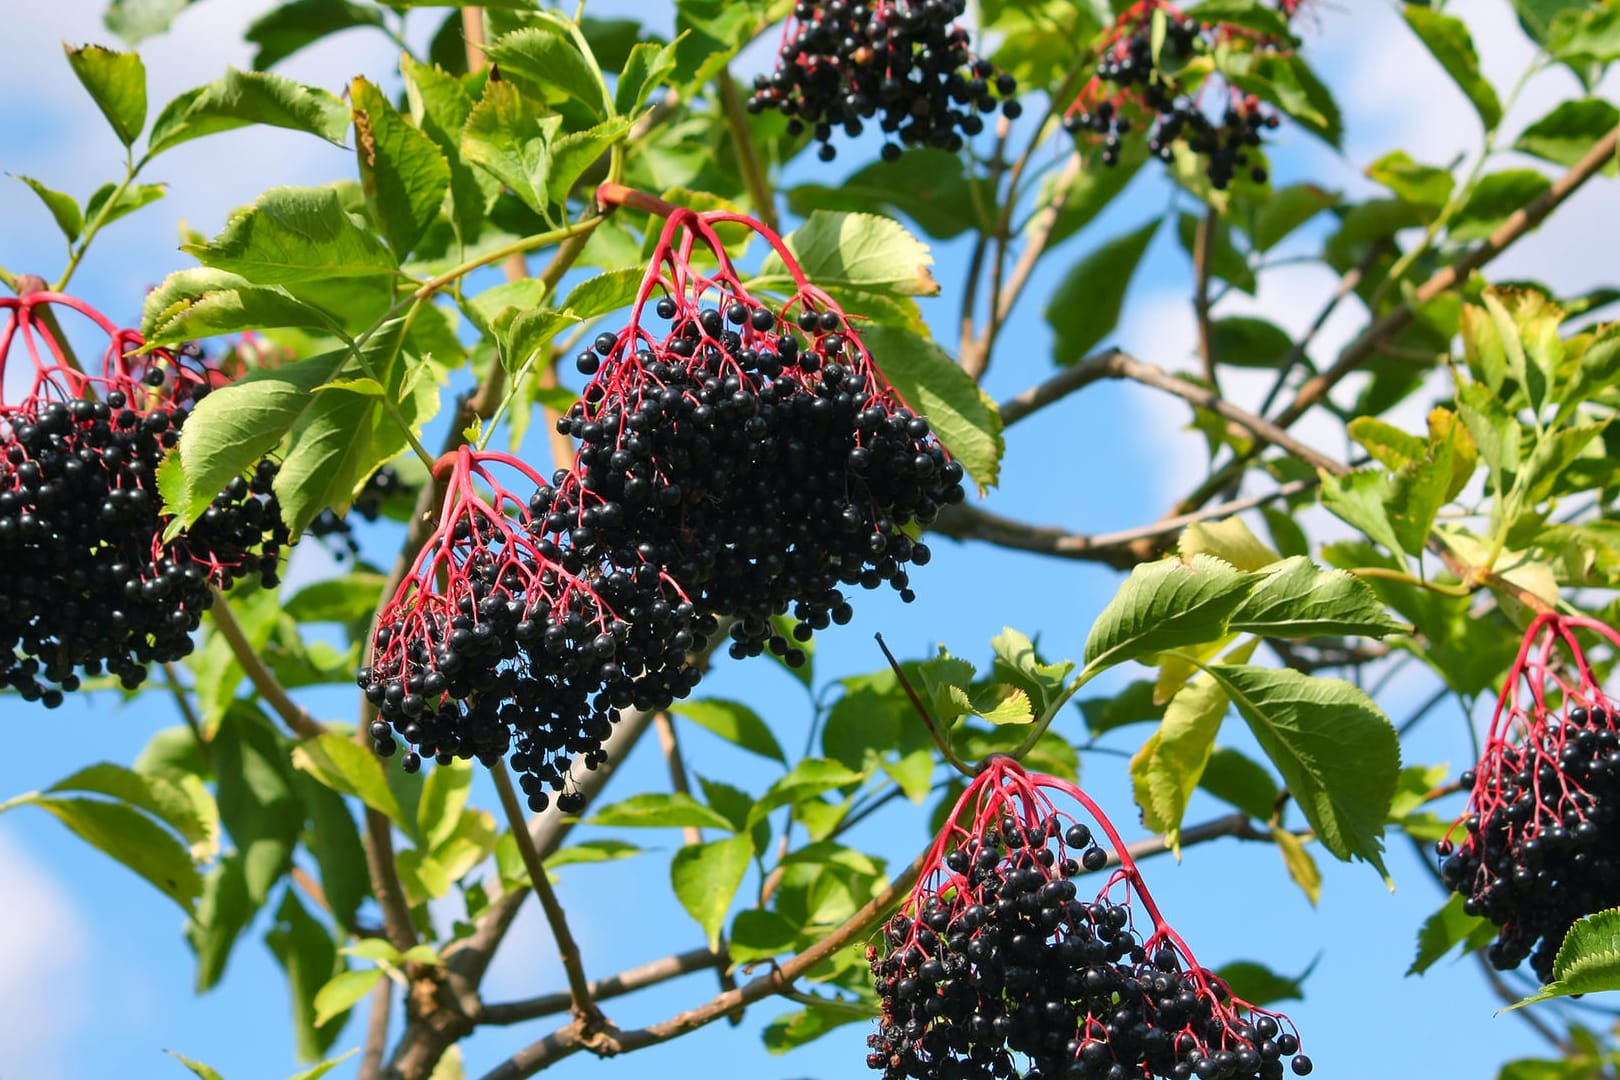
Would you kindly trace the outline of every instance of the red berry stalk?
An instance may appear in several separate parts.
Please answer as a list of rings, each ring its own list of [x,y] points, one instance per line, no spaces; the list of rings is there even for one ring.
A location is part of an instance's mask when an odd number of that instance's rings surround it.
[[[616,185],[603,185],[598,200],[659,213],[667,219],[625,328],[600,335],[576,363],[591,379],[580,402],[558,426],[582,442],[572,470],[560,474],[545,525],[582,548],[595,546],[621,567],[638,559],[667,569],[707,614],[735,616],[733,655],[758,655],[767,645],[792,664],[804,655],[772,626],[772,614],[788,610],[799,620],[795,640],[852,616],[842,587],[892,585],[905,600],[913,597],[905,563],[925,564],[930,552],[905,534],[908,523],[930,521],[944,503],[960,500],[962,471],[882,375],[852,319],[827,292],[813,285],[777,233],[740,213],[691,211]],[[792,290],[784,301],[768,303],[746,287],[716,229],[738,224],[763,237],[786,267]]]
[[[397,749],[396,737],[411,745],[404,767],[415,772],[424,753],[446,763],[456,757],[494,762],[516,743],[513,759],[535,811],[549,804],[545,786],[561,792],[574,754],[582,754],[592,768],[602,760],[601,741],[610,733],[615,709],[639,703],[662,708],[697,682],[684,654],[693,642],[691,605],[668,577],[649,567],[633,573],[607,567],[547,534],[538,515],[551,493],[534,471],[511,455],[463,447],[440,461],[435,474],[449,473],[437,526],[377,622],[370,667],[359,672],[359,683],[380,712],[371,732],[377,752],[387,757]],[[527,497],[514,493],[499,477],[508,471],[533,492]]]
[[[1573,920],[1620,904],[1620,872],[1608,854],[1620,796],[1620,728],[1613,703],[1602,690],[1576,633],[1583,630],[1620,649],[1620,633],[1589,617],[1542,614],[1532,622],[1500,693],[1480,760],[1460,780],[1470,791],[1466,810],[1438,846],[1445,883],[1465,897],[1464,911],[1488,918],[1502,929],[1488,956],[1497,967],[1509,970],[1529,958],[1538,975],[1547,980],[1558,948]],[[1460,843],[1451,840],[1460,825],[1466,833]]]
[[[1220,977],[1199,965],[1186,943],[1165,920],[1113,825],[1083,790],[1061,779],[1027,772],[1010,757],[991,758],[962,795],[929,852],[916,887],[884,930],[888,953],[868,949],[884,1012],[867,1063],[890,1078],[1034,1075],[1057,1077],[1279,1077],[1287,1057],[1298,1076],[1312,1069],[1289,1018],[1243,1001]],[[1119,864],[1090,901],[1079,899],[1076,877],[1105,867],[1110,860],[1087,824],[1053,800],[1053,793],[1080,806],[1111,845]],[[1137,907],[1148,921],[1139,927]]]
[[[276,465],[262,461],[251,477],[233,481],[194,524],[171,539],[156,478],[158,467],[177,440],[193,404],[224,379],[190,349],[141,351],[143,339],[77,299],[43,289],[25,290],[18,298],[0,298],[7,319],[0,333],[0,683],[50,707],[81,685],[81,675],[113,674],[130,690],[140,684],[150,663],[176,660],[192,651],[191,635],[212,600],[212,591],[256,571],[266,585],[274,584],[277,556],[288,538],[270,489]],[[107,338],[98,360],[87,372],[60,336],[57,312],[84,316]]]

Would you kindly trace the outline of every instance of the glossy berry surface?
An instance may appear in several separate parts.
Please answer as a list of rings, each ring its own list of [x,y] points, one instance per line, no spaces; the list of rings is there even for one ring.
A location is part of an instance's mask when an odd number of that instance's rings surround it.
[[[1513,969],[1527,960],[1542,982],[1550,980],[1557,951],[1572,924],[1581,917],[1620,905],[1620,865],[1610,854],[1620,800],[1620,714],[1595,681],[1574,632],[1592,630],[1615,642],[1615,632],[1591,619],[1545,615],[1533,623],[1499,701],[1490,739],[1480,761],[1460,779],[1471,795],[1465,816],[1439,846],[1443,882],[1464,897],[1464,911],[1496,923],[1500,932],[1486,954],[1497,969]],[[1573,677],[1564,674],[1559,662],[1567,660]]]
[[[929,146],[955,153],[985,127],[985,116],[998,110],[1009,119],[1021,114],[1014,80],[972,54],[967,31],[955,23],[966,11],[965,0],[829,0],[823,3],[800,0],[785,28],[775,72],[757,77],[748,106],[754,113],[772,107],[790,118],[789,135],[808,131],[819,144],[818,157],[827,162],[837,155],[831,140],[840,133],[854,138],[873,120],[885,136],[884,159],[893,160],[904,146]]]
[[[993,761],[960,800],[907,904],[884,926],[883,946],[867,950],[883,1011],[866,1063],[890,1080],[1081,1078],[1105,1080],[1133,1077],[1280,1079],[1290,1058],[1296,1076],[1313,1070],[1288,1019],[1238,1000],[1220,978],[1198,966],[1184,942],[1163,921],[1112,828],[1079,789],[1055,779],[1026,773],[1012,762]],[[1048,792],[1077,797],[1115,846],[1122,863],[1096,895],[1085,896],[1078,882],[1087,853],[1100,852],[1088,830],[1055,805]],[[1147,926],[1139,926],[1138,905],[1147,911]]]

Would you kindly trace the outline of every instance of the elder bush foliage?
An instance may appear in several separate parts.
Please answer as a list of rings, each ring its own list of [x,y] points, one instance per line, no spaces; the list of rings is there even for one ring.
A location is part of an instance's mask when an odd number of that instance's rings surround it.
[[[1620,52],[1620,6],[1511,0],[1538,72],[1561,69],[1584,91],[1513,133],[1462,16],[1412,3],[1400,15],[1478,115],[1484,152],[1447,164],[1396,146],[1364,165],[1375,197],[1277,179],[1267,149],[1279,137],[1342,143],[1335,89],[1312,70],[1312,0],[674,0],[675,33],[522,0],[491,5],[291,1],[253,22],[254,71],[230,70],[166,103],[150,102],[139,47],[187,6],[113,0],[106,43],[63,47],[125,168],[84,199],[81,177],[19,177],[66,238],[62,265],[0,268],[0,694],[6,725],[33,723],[71,697],[142,698],[177,715],[134,762],[96,761],[0,812],[44,811],[180,905],[200,993],[212,992],[258,918],[288,982],[296,1056],[370,1077],[529,1076],[568,1056],[631,1054],[782,996],[794,1006],[763,1029],[772,1052],[835,1041],[848,1067],[899,1078],[1267,1078],[1368,1068],[1321,1054],[1278,1004],[1311,992],[1267,936],[1190,943],[1148,892],[1154,858],[1197,844],[1264,843],[1314,904],[1324,859],[1368,863],[1368,895],[1383,893],[1388,844],[1417,844],[1442,907],[1413,931],[1415,977],[1449,954],[1476,954],[1494,992],[1549,1040],[1546,1060],[1506,1064],[1501,1075],[1608,1076],[1620,1049],[1590,1023],[1620,982],[1620,877],[1613,872],[1620,722],[1607,690],[1617,654],[1620,331],[1602,320],[1620,291],[1561,296],[1537,281],[1496,281],[1491,263],[1586,187],[1613,183],[1620,109],[1591,91]],[[1005,429],[1117,379],[1180,402],[1209,457],[1164,516],[1118,533],[1016,520],[996,503],[1003,473],[1135,467],[1021,455]],[[174,146],[264,125],[352,149],[354,170],[317,187],[273,187],[182,248],[196,261],[140,296],[80,296],[72,285],[104,228],[165,196],[154,177]],[[891,595],[930,612],[1046,587],[1035,571],[1008,574],[997,548],[1112,567],[1118,592],[1098,613],[1051,595],[1048,622],[898,655],[879,636],[868,673],[818,667],[815,643]],[[635,857],[691,924],[642,928],[647,964],[614,977],[579,946],[555,884],[570,864]],[[1143,253],[1162,229],[1178,233],[1197,332],[1195,356],[1133,356],[1110,344]],[[321,88],[276,73],[287,57],[337,32],[389,36],[399,67]],[[1339,280],[1301,336],[1229,308],[1258,278],[1312,268]],[[555,940],[526,1001],[494,1001],[484,979],[518,912],[532,902]],[[776,663],[807,693],[748,705],[706,692],[711,668]],[[1089,227],[1140,176],[1172,192],[1167,218],[1109,236]],[[697,973],[686,1008],[643,1028],[615,1023],[616,997]],[[693,776],[678,737],[699,727],[759,759],[726,777]],[[629,791],[618,767],[643,742],[664,755],[668,785]],[[1402,754],[1418,726],[1448,724],[1458,768]],[[1385,710],[1394,678],[1429,683],[1430,703],[1396,725]],[[930,563],[958,544],[991,568],[969,583]],[[1052,655],[1040,632],[1090,623],[1080,656]],[[1318,341],[1325,322],[1350,310],[1362,328],[1336,353]],[[991,363],[1029,388],[998,404],[980,385]],[[908,864],[871,850],[869,821],[916,849]],[[1051,350],[1009,347],[1009,330],[1041,317]],[[482,1028],[532,1026],[524,1049],[492,1051]],[[1096,795],[1097,769],[1127,776],[1135,805]],[[1212,879],[1208,889],[1245,888],[1260,923],[1278,890]],[[319,544],[318,580],[285,569]],[[1136,814],[1148,836],[1128,844],[1112,822]]]

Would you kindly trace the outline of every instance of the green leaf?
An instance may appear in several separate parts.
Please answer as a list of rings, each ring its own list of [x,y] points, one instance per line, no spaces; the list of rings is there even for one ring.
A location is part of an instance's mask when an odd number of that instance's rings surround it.
[[[254,70],[263,71],[321,39],[352,28],[365,27],[386,28],[382,12],[375,7],[346,0],[292,0],[265,13],[253,21],[244,33],[244,38],[258,47],[252,62]]]
[[[368,475],[408,446],[400,419],[417,435],[438,408],[439,396],[431,367],[425,363],[398,362],[404,320],[393,320],[368,341],[362,351],[371,365],[388,382],[384,396],[366,395],[364,384],[355,384],[353,393],[317,394],[307,410],[298,418],[291,433],[292,444],[273,482],[284,522],[296,533],[302,531],[326,507],[346,509]],[[361,368],[356,362],[340,369],[345,378],[356,378]],[[399,402],[398,419],[382,404],[382,396]]]
[[[203,338],[268,328],[299,327],[329,333],[336,329],[330,316],[294,297],[280,286],[255,285],[243,277],[224,271],[204,267],[172,272],[160,285],[147,294],[143,307],[142,331],[148,345],[170,345]]]
[[[997,662],[996,673],[998,679],[1012,683],[1024,692],[1030,700],[1036,702],[1043,713],[1057,701],[1074,666],[1069,660],[1050,665],[1041,660],[1032,641],[1025,635],[1010,627],[1004,627],[1002,632],[990,641]]]
[[[295,841],[302,826],[304,814],[296,795],[285,743],[259,711],[246,703],[235,703],[225,712],[211,742],[211,760],[218,778],[217,795],[221,819],[243,860],[243,883],[253,907],[263,904],[272,888],[288,870]],[[234,908],[240,907],[231,896],[223,897]]]
[[[1461,243],[1485,239],[1513,215],[1550,189],[1551,181],[1541,173],[1531,169],[1513,169],[1491,174],[1482,178],[1470,193],[1467,200],[1450,222],[1449,235],[1452,240]]]
[[[589,63],[571,41],[548,26],[530,26],[502,36],[485,50],[504,78],[509,79],[527,94],[540,100],[559,100],[564,96],[575,98],[600,116],[609,104]]]
[[[1307,183],[1277,189],[1256,212],[1251,230],[1253,247],[1260,252],[1267,251],[1314,217],[1318,213],[1335,205],[1339,198],[1338,193]]]
[[[1292,338],[1283,330],[1267,320],[1249,317],[1234,316],[1216,320],[1212,327],[1212,351],[1220,363],[1233,366],[1275,369],[1293,348]]]
[[[920,147],[911,149],[892,162],[881,160],[867,164],[835,186],[811,184],[797,186],[787,192],[788,207],[798,216],[808,216],[816,210],[856,213],[878,206],[906,215],[929,236],[947,240],[973,227],[977,219],[973,191],[959,156],[939,149]]]
[[[1409,632],[1411,628],[1390,616],[1374,591],[1360,579],[1344,571],[1318,569],[1308,558],[1295,556],[1274,565],[1230,617],[1229,629],[1271,637],[1300,638],[1331,635],[1356,635],[1380,638],[1388,634]]]
[[[275,924],[266,932],[265,941],[285,971],[292,1000],[295,1036],[299,1058],[312,1061],[322,1056],[341,1032],[344,1019],[338,1016],[324,1024],[316,1020],[315,996],[343,966],[336,944],[324,926],[310,915],[298,899],[296,891],[288,888],[277,911]]]
[[[1390,495],[1389,483],[1384,473],[1378,468],[1365,468],[1353,471],[1341,477],[1326,473],[1320,473],[1321,484],[1320,495],[1323,506],[1340,518],[1358,529],[1397,556],[1405,551],[1390,520],[1385,504]]]
[[[1572,166],[1589,151],[1596,142],[1620,125],[1620,109],[1608,101],[1596,97],[1565,101],[1525,129],[1514,143],[1514,149],[1561,165]],[[1620,169],[1620,165],[1611,159],[1603,168],[1604,173],[1613,177]]]
[[[367,806],[382,813],[407,832],[414,832],[417,822],[407,818],[389,787],[376,755],[352,740],[338,734],[324,734],[303,741],[293,750],[292,759],[296,766],[326,786],[343,795],[360,798]]]
[[[776,781],[751,809],[748,820],[750,825],[761,820],[777,807],[806,800],[831,790],[858,783],[863,775],[833,760],[809,758],[800,761],[790,772]]]
[[[1290,791],[1323,844],[1340,859],[1362,858],[1383,872],[1381,838],[1400,769],[1398,738],[1387,717],[1365,693],[1344,680],[1309,677],[1293,670],[1216,664],[1207,669],[1224,687],[1265,752],[1280,771]]]
[[[536,373],[546,370],[552,364],[552,342],[561,331],[581,321],[573,312],[537,307],[517,314],[508,325],[504,334],[499,335],[502,345],[500,356],[502,365],[509,374],[514,374],[533,361],[532,371]]]
[[[1197,555],[1188,563],[1173,557],[1137,566],[1094,624],[1085,647],[1085,669],[1093,673],[1116,664],[1167,649],[1213,641],[1225,636],[1229,616],[1239,607],[1260,575],[1240,571],[1223,561],[1207,555]]]
[[[560,206],[565,204],[582,176],[614,145],[624,139],[630,128],[630,121],[623,117],[615,117],[583,131],[566,133],[555,139],[551,147],[551,160],[546,182],[546,191],[551,202]]]
[[[655,42],[639,42],[630,49],[615,87],[615,109],[621,116],[632,116],[639,111],[651,93],[674,73],[676,66],[675,44],[665,45]]]
[[[1118,322],[1130,282],[1160,223],[1156,219],[1133,231],[1094,248],[1078,263],[1072,267],[1052,293],[1044,315],[1056,334],[1054,355],[1058,363],[1068,365],[1078,362],[1112,331]]]
[[[1314,906],[1319,903],[1322,880],[1319,868],[1302,840],[1286,829],[1275,826],[1272,830],[1272,838],[1278,847],[1291,879],[1301,888],[1310,904]]]
[[[1162,720],[1165,705],[1155,700],[1155,683],[1151,680],[1137,680],[1128,684],[1115,696],[1083,699],[1077,703],[1084,717],[1089,732],[1095,737],[1130,724]]]
[[[691,720],[724,739],[748,751],[787,764],[785,754],[767,725],[754,711],[745,705],[729,700],[711,698],[676,703],[669,711]]]
[[[308,813],[309,827],[303,838],[319,869],[322,889],[335,921],[346,930],[356,930],[356,913],[360,905],[372,893],[364,848],[348,802],[336,792],[303,774],[294,776],[294,787]]]
[[[1195,522],[1184,530],[1177,544],[1178,552],[1184,561],[1200,554],[1213,556],[1241,570],[1262,570],[1281,562],[1281,556],[1263,543],[1238,516],[1215,522]]]
[[[128,184],[120,193],[117,185],[109,182],[96,190],[85,204],[85,221],[89,222],[101,219],[103,227],[163,197],[167,191],[166,184]],[[103,208],[116,194],[116,201],[103,213]]]
[[[1280,792],[1277,785],[1265,768],[1236,749],[1218,746],[1207,760],[1199,784],[1208,793],[1259,819],[1269,818],[1275,811]]]
[[[1205,0],[1185,10],[1186,15],[1206,25],[1228,24],[1245,28],[1263,36],[1291,41],[1292,36],[1287,18],[1282,13],[1252,0]]]
[[[418,832],[430,852],[436,852],[449,842],[456,832],[469,796],[472,774],[470,763],[457,761],[448,766],[436,766],[422,783],[422,797],[416,810],[416,819]]]
[[[1554,998],[1620,989],[1620,907],[1594,913],[1579,919],[1571,926],[1559,948],[1553,967],[1553,978],[1536,993],[1509,1006],[1507,1011]]]
[[[1402,9],[1403,16],[1425,46],[1456,83],[1473,105],[1487,131],[1495,130],[1501,119],[1502,111],[1497,94],[1481,72],[1477,53],[1466,25],[1461,19],[1413,4],[1406,4]]]
[[[1277,974],[1261,964],[1249,961],[1236,961],[1217,968],[1215,974],[1229,986],[1233,995],[1255,1006],[1264,1007],[1279,1001],[1304,999],[1301,983],[1305,976],[1291,978]]]
[[[630,306],[634,303],[646,272],[642,267],[635,266],[605,272],[586,279],[574,287],[567,296],[564,307],[583,320],[593,319]]]
[[[219,236],[209,243],[181,245],[206,265],[238,273],[260,285],[323,281],[332,278],[393,274],[396,263],[382,243],[347,213],[335,186],[311,187],[274,187],[263,193],[252,205],[234,212]]]
[[[563,123],[561,116],[546,115],[540,106],[526,97],[512,83],[491,81],[485,85],[483,96],[469,114],[462,134],[461,155],[509,188],[517,198],[543,218],[549,218],[551,206],[547,192],[551,163],[551,147]]]
[[[1232,82],[1238,87],[1274,104],[1298,124],[1336,149],[1340,148],[1343,135],[1343,119],[1337,103],[1326,86],[1296,51],[1283,54],[1262,53],[1253,63],[1253,74],[1232,74]]]
[[[450,184],[450,168],[443,153],[428,136],[407,122],[374,84],[359,76],[351,82],[350,95],[360,179],[368,205],[397,260],[403,261],[419,242],[430,224],[437,218]]]
[[[230,953],[241,933],[252,920],[261,903],[249,895],[246,879],[246,861],[240,853],[233,852],[221,859],[203,880],[203,891],[184,932],[197,957],[197,969],[194,990],[200,994],[212,988],[223,975]]]
[[[196,1076],[204,1080],[223,1080],[219,1073],[208,1065],[188,1058],[172,1050],[164,1051],[183,1064]],[[120,0],[114,0],[115,6]],[[187,0],[180,0],[180,2],[187,2]]]
[[[762,1038],[767,1051],[774,1055],[784,1054],[818,1039],[839,1027],[852,1023],[869,1022],[877,1016],[876,1007],[865,1002],[850,1002],[838,1000],[818,1000],[815,1005],[776,1017],[766,1027],[762,1033]]]
[[[1535,506],[1550,496],[1560,476],[1579,459],[1589,445],[1603,433],[1607,423],[1598,423],[1574,426],[1550,433],[1539,440],[1524,467],[1521,480],[1525,506]]]
[[[408,54],[401,54],[401,69],[411,116],[417,127],[435,143],[446,158],[450,172],[451,222],[462,244],[473,244],[482,232],[490,203],[500,191],[500,184],[495,178],[463,161],[461,148],[463,131],[475,103],[462,82],[439,67],[414,61]]]
[[[800,934],[798,928],[777,912],[761,909],[750,909],[739,912],[733,921],[728,941],[728,951],[734,962],[745,963],[788,954],[796,950]]]
[[[551,871],[566,865],[598,863],[616,861],[642,854],[647,850],[636,845],[622,840],[605,839],[587,841],[561,848],[544,859],[544,866]]]
[[[671,865],[671,879],[677,899],[705,931],[711,949],[718,947],[720,932],[732,900],[753,858],[753,843],[746,834],[707,843],[686,845],[676,852]]]
[[[1405,202],[1438,212],[1450,199],[1455,181],[1449,170],[1416,163],[1405,151],[1397,150],[1386,154],[1366,169],[1368,177],[1387,187]]]
[[[1409,976],[1425,972],[1454,948],[1461,947],[1464,953],[1472,951],[1495,937],[1496,927],[1484,918],[1466,914],[1463,909],[1463,896],[1453,893],[1439,910],[1425,921],[1419,933],[1417,954],[1406,973]]]
[[[928,247],[892,219],[866,213],[836,213],[818,210],[811,213],[802,225],[783,239],[807,278],[822,288],[853,288],[904,296],[936,295],[940,288],[929,269],[934,261]],[[760,268],[761,279],[776,282],[792,281],[782,257],[772,251]]]
[[[1142,824],[1153,832],[1165,834],[1172,851],[1179,857],[1181,824],[1189,799],[1198,784],[1214,746],[1214,740],[1230,703],[1220,684],[1205,676],[1185,684],[1170,700],[1160,727],[1131,759],[1130,768],[1135,798],[1142,811]]]
[[[1573,4],[1555,18],[1546,43],[1549,51],[1554,58],[1573,67],[1589,86],[1598,71],[1581,72],[1582,68],[1599,70],[1620,57],[1620,12],[1609,5]]]
[[[13,174],[15,178],[29,187],[43,202],[69,243],[75,241],[83,230],[84,220],[76,201],[72,196],[49,188],[31,177]]]
[[[205,787],[190,791],[179,781],[156,775],[142,774],[112,763],[99,763],[84,768],[48,788],[47,792],[86,792],[103,795],[146,811],[179,833],[199,855],[204,854],[211,843],[217,843],[217,809]]]
[[[379,967],[344,971],[336,975],[319,989],[313,1000],[315,1026],[319,1027],[344,1014],[370,992],[383,975],[383,970]]]
[[[63,44],[70,67],[108,121],[117,136],[126,147],[132,146],[144,127],[147,108],[146,70],[137,52],[121,52],[94,44],[74,48]]]
[[[948,452],[961,464],[983,492],[999,481],[1000,461],[1005,448],[999,411],[977,383],[933,342],[905,330],[888,325],[870,325],[859,333],[884,377],[909,407],[925,418]]]
[[[212,393],[196,406],[184,429],[176,452],[168,460],[180,463],[180,488],[163,487],[166,505],[182,525],[188,525],[206,510],[214,496],[277,445],[308,405],[314,388],[329,380],[345,356],[340,351],[288,364],[274,370],[254,370],[238,381]]]
[[[595,825],[633,827],[679,827],[718,828],[729,832],[734,831],[732,824],[721,814],[687,794],[644,793],[596,810],[588,822]]]
[[[349,124],[349,109],[338,99],[326,91],[265,72],[244,72],[229,68],[220,80],[184,92],[165,106],[153,123],[148,142],[148,157],[193,139],[254,124],[261,124],[310,133],[340,146]]]
[[[0,803],[0,812],[24,805],[33,805],[53,815],[79,837],[143,877],[189,912],[202,892],[202,881],[185,846],[166,830],[138,810],[123,803],[84,798],[63,798],[31,793]]]
[[[350,1050],[339,1056],[320,1063],[289,1078],[289,1080],[320,1080],[340,1064],[360,1051],[358,1047]],[[453,1059],[457,1051],[456,1047],[452,1046],[441,1061],[441,1069],[444,1062]],[[448,1080],[448,1078],[440,1078],[439,1069],[436,1068],[430,1080]]]

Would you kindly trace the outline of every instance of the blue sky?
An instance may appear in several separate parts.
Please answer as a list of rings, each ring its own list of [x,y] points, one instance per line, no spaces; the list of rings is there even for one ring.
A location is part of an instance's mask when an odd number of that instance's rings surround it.
[[[192,995],[192,962],[173,903],[33,810],[0,816],[0,1080],[79,1080],[185,1076],[164,1048],[212,1063],[229,1080],[281,1077],[295,1071],[283,980],[255,926],[239,945],[223,983],[207,996]],[[1443,964],[1423,979],[1403,979],[1419,923],[1442,899],[1402,838],[1390,849],[1393,895],[1368,868],[1322,861],[1325,888],[1315,909],[1288,880],[1271,845],[1211,844],[1145,867],[1157,899],[1206,965],[1248,958],[1290,974],[1318,961],[1304,1001],[1290,1007],[1322,1076],[1359,1076],[1397,1056],[1427,1064],[1444,1052],[1451,1075],[1489,1077],[1499,1061],[1540,1050],[1521,1022],[1502,1016],[1471,965]],[[1096,533],[1149,522],[1203,473],[1201,438],[1185,432],[1186,407],[1129,386],[1103,384],[1011,431],[1002,485],[985,504],[1000,513]],[[1092,619],[1118,583],[1112,571],[939,541],[910,607],[874,593],[861,597],[853,626],[818,637],[820,679],[876,669],[875,630],[904,655],[921,655],[943,641],[958,655],[981,660],[1003,624],[1040,634],[1049,655],[1077,656]],[[1478,124],[1467,104],[1381,0],[1324,0],[1304,22],[1308,55],[1340,94],[1348,135],[1342,156],[1285,127],[1272,158],[1279,183],[1307,178],[1352,192],[1371,189],[1358,170],[1395,146],[1436,163],[1479,146]],[[199,141],[166,155],[147,179],[170,182],[169,199],[108,229],[80,271],[75,291],[130,324],[145,290],[190,260],[176,249],[179,224],[213,234],[231,209],[274,183],[317,183],[353,175],[352,154],[285,131],[249,130]],[[121,150],[61,59],[57,41],[106,41],[97,0],[60,0],[13,9],[0,44],[0,168],[84,196],[120,169]],[[666,863],[678,833],[635,837],[664,851],[614,865],[568,867],[560,889],[593,978],[700,944],[701,933],[668,895]],[[0,797],[46,786],[93,759],[129,763],[155,729],[177,722],[170,703],[156,695],[122,710],[83,697],[52,713],[0,700]],[[555,1068],[560,1077],[713,1076],[717,1066],[762,1080],[863,1075],[864,1029],[853,1025],[785,1059],[766,1055],[757,1032],[788,1004],[764,1002],[736,1030],[726,1024],[611,1062],[576,1056]],[[1081,251],[1165,211],[1170,189],[1147,169],[1119,204],[1042,265],[1001,344],[986,387],[1002,399],[1041,379],[1051,368],[1040,300]],[[173,95],[249,60],[240,29],[269,4],[256,0],[204,0],[145,48],[153,113]],[[1191,370],[1190,270],[1169,229],[1161,231],[1133,288],[1117,341],[1170,370]],[[1602,284],[1607,251],[1590,242],[1593,221],[1615,222],[1612,183],[1582,193],[1557,220],[1497,265],[1498,277],[1536,276],[1569,293]],[[800,747],[811,710],[801,688],[775,666],[721,663],[702,692],[747,701],[772,722],[784,747]],[[0,265],[54,276],[62,264],[60,235],[21,183],[0,183]],[[553,947],[532,903],[520,918],[485,987],[495,1001],[562,987]],[[384,74],[394,59],[383,37],[354,31],[293,57],[280,71],[338,92],[353,73]],[[1258,298],[1232,297],[1222,314],[1261,312],[1290,329],[1305,326],[1334,282],[1326,272],[1288,268],[1264,274]],[[1510,84],[1529,56],[1504,0],[1481,0],[1458,8],[1473,24],[1489,76]],[[705,972],[611,1004],[610,1014],[624,1028],[662,1019],[713,994],[715,977]],[[763,790],[756,760],[695,728],[682,732],[689,769]],[[1087,753],[1082,781],[1132,838],[1138,834],[1122,756]],[[901,808],[851,838],[901,865],[925,842],[922,812]],[[1468,747],[1458,707],[1446,704],[1406,747],[1409,762],[1456,761]],[[546,1022],[481,1033],[466,1045],[471,1076],[548,1031]],[[956,242],[935,248],[943,296],[924,304],[945,345],[967,250]],[[663,788],[667,779],[654,745],[641,746],[607,798]],[[1523,126],[1575,90],[1572,79],[1553,73],[1531,85],[1507,126]],[[1382,699],[1398,722],[1431,684],[1402,678]],[[354,695],[339,690],[306,699],[321,716],[348,718]],[[1321,356],[1355,332],[1360,313],[1347,310],[1324,333]],[[292,575],[307,581],[329,566],[314,547],[297,553]],[[668,5],[590,0],[590,12],[608,15]],[[1331,428],[1308,420],[1298,430],[1333,454]],[[1104,742],[1128,753],[1146,732],[1138,727]],[[1260,392],[1256,379],[1233,376],[1228,389],[1240,398]],[[439,13],[413,16],[413,40],[422,37]],[[1199,796],[1188,820],[1220,812]],[[337,1044],[340,1051],[360,1042],[358,1021]],[[1307,252],[1321,233],[1306,231],[1295,246]],[[793,179],[826,178],[807,162]],[[1234,722],[1223,734],[1239,747],[1246,741]],[[1079,738],[1078,715],[1060,722]],[[386,560],[389,536],[370,549]],[[855,167],[847,154],[832,175]]]

